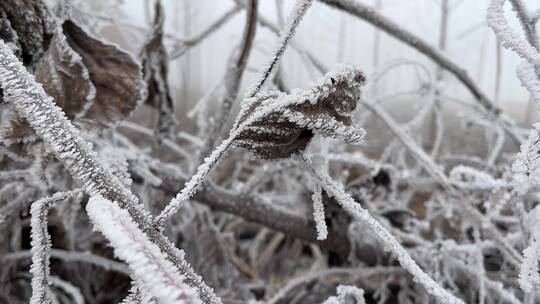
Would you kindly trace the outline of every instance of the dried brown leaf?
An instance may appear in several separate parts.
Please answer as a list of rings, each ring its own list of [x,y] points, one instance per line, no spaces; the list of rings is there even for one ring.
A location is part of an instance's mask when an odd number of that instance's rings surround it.
[[[11,42],[21,47],[20,57],[25,65],[31,67],[38,62],[40,58],[46,50],[52,35],[53,23],[47,7],[42,0],[2,0],[0,3],[0,14],[2,29],[0,32],[0,38],[6,41]]]
[[[66,20],[62,27],[70,47],[82,57],[82,62],[88,70],[90,78],[96,89],[95,101],[82,119],[86,123],[102,127],[110,127],[115,123],[128,117],[135,109],[144,96],[142,76],[139,64],[135,61],[131,55],[110,44],[104,42],[92,36],[71,20]]]
[[[68,44],[63,33],[59,32],[54,36],[49,49],[37,66],[35,75],[37,81],[41,83],[48,95],[52,97],[58,106],[62,108],[68,117],[72,120],[76,117],[82,117],[91,106],[94,100],[96,90],[90,79],[88,71],[84,65],[81,58]]]
[[[158,131],[160,135],[170,136],[174,128],[175,119],[174,118],[174,104],[167,81],[168,69],[168,55],[163,42],[163,27],[164,21],[163,8],[160,2],[156,0],[155,11],[155,18],[151,35],[144,47],[141,54],[144,79],[147,87],[147,93],[145,103],[159,110]]]

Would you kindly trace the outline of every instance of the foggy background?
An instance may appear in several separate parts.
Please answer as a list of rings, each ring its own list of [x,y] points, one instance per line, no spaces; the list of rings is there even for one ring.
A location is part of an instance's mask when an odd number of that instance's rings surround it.
[[[358,64],[369,76],[375,69],[398,59],[409,59],[420,62],[436,70],[435,64],[416,51],[384,33],[380,33],[379,56],[374,55],[376,29],[357,18],[344,14],[321,3],[316,2],[303,20],[294,39],[310,51],[327,66],[331,67],[340,62]],[[448,24],[448,38],[446,54],[458,62],[491,98],[495,99],[495,82],[497,41],[493,33],[486,25],[485,18],[488,0],[451,0]],[[203,95],[204,91],[214,87],[222,78],[229,55],[241,38],[245,12],[239,12],[224,26],[171,65],[170,77],[171,85],[181,93],[177,97],[177,104],[191,104]],[[373,6],[380,5],[382,13],[398,24],[418,35],[436,47],[438,42],[441,2],[436,0],[365,0],[361,2]],[[223,0],[163,0],[166,10],[166,32],[179,38],[190,37],[199,33],[234,5],[233,1]],[[501,47],[502,79],[497,101],[519,121],[526,119],[526,105],[529,96],[515,75],[515,70],[520,58]],[[317,72],[306,67],[298,53],[292,48],[286,51],[283,62],[286,67],[284,77],[291,88],[308,86],[305,79],[316,80]],[[121,2],[118,8],[124,17],[126,22],[141,26],[150,24],[153,13],[153,2],[146,0],[130,0]],[[249,61],[250,68],[259,69],[277,37],[267,29],[259,25],[256,36],[256,46]],[[383,79],[379,88],[383,94],[405,90],[412,85],[411,69],[397,69]],[[445,75],[445,93],[466,100],[472,99],[470,95],[451,75]],[[259,6],[259,13],[278,24],[275,0],[262,0]],[[284,0],[285,18],[295,1]],[[249,69],[244,78],[244,84],[251,81],[255,73]],[[536,1],[526,0],[526,5],[533,10],[539,7]],[[511,25],[518,30],[517,18],[508,18]],[[92,5],[107,5],[101,0]]]

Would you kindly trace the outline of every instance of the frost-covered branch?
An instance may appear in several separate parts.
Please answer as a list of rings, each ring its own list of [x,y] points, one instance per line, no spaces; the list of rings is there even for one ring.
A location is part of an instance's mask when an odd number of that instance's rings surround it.
[[[178,58],[185,54],[189,49],[195,46],[220,28],[240,11],[240,5],[236,5],[229,10],[220,17],[204,30],[199,33],[193,37],[182,40],[174,48],[171,52],[170,57],[170,61]]]
[[[290,40],[293,36],[300,22],[310,6],[311,6],[314,0],[296,0],[295,5],[288,19],[287,25],[281,32],[279,36],[274,50],[271,52],[272,56],[268,64],[264,68],[264,69],[256,83],[246,94],[247,97],[254,97],[259,92],[266,81],[272,73],[277,64],[281,58]]]
[[[244,32],[240,44],[239,49],[232,52],[239,52],[234,56],[234,60],[228,65],[224,80],[225,92],[224,96],[221,101],[221,105],[215,121],[208,133],[206,141],[201,153],[202,156],[208,155],[213,148],[216,141],[221,139],[222,130],[230,115],[231,110],[234,103],[237,98],[243,76],[253,45],[257,26],[258,12],[258,0],[249,0],[246,9],[246,23],[244,27]]]
[[[488,24],[503,43],[503,46],[508,49],[512,50],[532,65],[536,67],[540,66],[540,54],[536,48],[528,41],[523,40],[520,36],[511,29],[504,15],[503,5],[506,0],[493,0],[488,9],[487,20]]]
[[[117,256],[126,262],[143,285],[164,303],[176,303],[180,304],[201,303],[196,290],[185,282],[185,277],[179,273],[174,264],[171,263],[155,244],[151,242],[145,234],[141,231],[128,213],[117,205],[108,200],[98,196],[92,196],[87,205],[87,211],[97,230],[103,233],[111,243]]]
[[[47,219],[48,209],[59,202],[73,197],[82,194],[82,190],[75,190],[73,191],[57,193],[50,197],[41,199],[32,204],[31,209],[31,243],[32,265],[30,269],[32,276],[32,296],[30,300],[30,304],[37,304],[50,303],[49,288],[50,283],[49,272],[49,257],[51,246],[50,236],[47,230]]]
[[[409,272],[413,277],[414,281],[423,286],[430,295],[434,296],[440,303],[465,303],[446,290],[435,281],[419,267],[406,250],[384,226],[368,213],[369,212],[356,202],[339,186],[334,182],[328,174],[312,165],[311,160],[304,158],[306,164],[309,171],[323,188],[329,196],[333,197],[354,219],[364,224],[373,234],[378,241],[397,258],[403,268]]]

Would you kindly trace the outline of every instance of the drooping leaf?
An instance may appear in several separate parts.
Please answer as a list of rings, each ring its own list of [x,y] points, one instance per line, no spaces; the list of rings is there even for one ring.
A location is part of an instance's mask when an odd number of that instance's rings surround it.
[[[262,93],[247,100],[236,122],[235,126],[240,132],[235,141],[236,145],[247,149],[256,155],[266,159],[285,158],[298,151],[302,151],[315,134],[341,139],[347,142],[354,143],[361,142],[365,132],[353,125],[351,115],[360,97],[360,86],[366,81],[363,73],[355,67],[349,66],[343,66],[333,71],[328,73],[311,89],[303,91],[295,91],[288,95],[280,92]]]
[[[96,89],[95,101],[86,113],[81,119],[83,122],[101,127],[110,127],[115,123],[128,117],[143,99],[144,95],[144,86],[140,66],[131,55],[114,46],[92,36],[73,21],[67,19],[62,26],[67,42],[71,48],[81,56],[83,64],[88,70],[90,78]]]
[[[41,83],[47,94],[52,97],[57,105],[61,107],[68,117],[72,120],[77,117],[82,117],[92,105],[96,94],[96,90],[90,79],[88,70],[83,63],[81,56],[77,53],[69,46],[63,33],[58,31],[53,38],[50,47],[38,64],[35,75],[37,81]]]
[[[52,35],[53,26],[51,17],[43,0],[2,0],[0,3],[0,13],[1,23],[0,38],[15,45],[20,46],[21,49],[17,52],[25,65],[31,67],[38,62],[40,58],[46,50]]]
[[[163,27],[164,21],[163,8],[160,2],[156,0],[155,11],[155,18],[151,34],[143,49],[141,54],[144,79],[147,87],[147,94],[145,103],[159,110],[159,117],[157,131],[160,136],[170,136],[174,130],[175,121],[174,114],[174,102],[171,96],[169,86],[167,81],[168,69],[168,55],[163,42]]]

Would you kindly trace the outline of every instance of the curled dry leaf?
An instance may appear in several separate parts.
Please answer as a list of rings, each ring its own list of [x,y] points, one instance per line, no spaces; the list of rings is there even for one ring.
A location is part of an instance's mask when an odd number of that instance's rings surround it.
[[[40,0],[2,0],[0,3],[0,38],[18,48],[15,53],[21,58],[25,66],[32,68],[40,59],[47,47],[52,36],[53,23],[44,1]]]
[[[81,120],[82,123],[102,127],[110,127],[116,122],[127,118],[135,109],[144,96],[144,85],[142,79],[142,75],[139,64],[135,61],[131,55],[110,44],[104,42],[92,36],[71,20],[66,20],[62,26],[68,45],[82,58],[82,62],[88,71],[90,79],[96,89],[95,100]]]
[[[10,45],[16,56],[21,59],[25,65],[29,70],[33,70],[49,44],[52,34],[53,23],[50,15],[43,1],[39,0],[2,0],[0,3],[0,38]],[[13,109],[7,107],[3,109],[0,131],[0,142],[5,143],[11,143],[15,141],[24,142],[29,142],[36,139],[31,129],[22,118],[17,115]],[[3,99],[3,95],[0,88],[0,99]]]
[[[81,56],[72,49],[67,42],[64,34],[59,30],[55,35],[48,51],[38,65],[35,75],[37,81],[41,83],[48,95],[54,99],[57,105],[61,107],[68,117],[72,120],[77,117],[83,116],[91,106],[95,98],[96,90],[90,79],[88,70],[83,63]]]
[[[356,128],[353,124],[351,115],[354,110],[361,95],[360,87],[365,81],[365,76],[360,70],[352,66],[341,66],[340,68],[328,73],[315,85],[310,89],[302,91],[298,90],[288,95],[280,92],[274,92],[262,93],[246,101],[234,127],[240,132],[235,141],[236,145],[247,149],[259,157],[267,159],[285,158],[299,151],[303,151],[315,133],[316,134],[341,139],[350,143],[360,143],[365,133],[363,129]]]
[[[36,80],[42,84],[44,89],[64,111],[69,119],[73,120],[74,118],[83,116],[92,104],[95,97],[95,88],[90,80],[88,71],[82,62],[81,58],[67,43],[64,35],[59,29],[53,37],[49,48],[37,65],[35,74]],[[0,136],[3,142],[9,144],[13,142],[28,142],[36,139],[35,133],[25,120],[18,115],[14,110],[8,111],[10,117],[6,119],[1,131]]]
[[[155,17],[151,35],[143,48],[141,56],[142,60],[142,66],[144,78],[147,88],[147,95],[145,101],[146,104],[159,110],[159,117],[157,130],[159,135],[171,136],[174,129],[175,122],[174,115],[173,100],[171,96],[167,80],[168,70],[168,56],[163,41],[163,27],[164,21],[163,8],[160,2],[156,0],[155,11]]]

